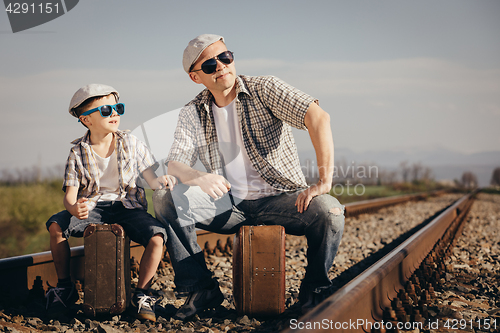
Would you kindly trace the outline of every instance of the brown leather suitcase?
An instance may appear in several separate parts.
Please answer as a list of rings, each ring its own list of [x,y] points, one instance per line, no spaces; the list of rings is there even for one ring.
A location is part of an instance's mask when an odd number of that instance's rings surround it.
[[[282,226],[263,226],[242,226],[236,235],[233,245],[233,295],[237,311],[240,315],[245,314],[255,316],[264,316],[281,314],[285,309],[285,232]]]
[[[118,314],[124,312],[129,304],[131,291],[130,254],[130,242],[128,237],[121,226],[117,224],[91,224],[84,230],[84,252],[85,256],[84,260],[85,268],[84,291],[84,301],[83,308],[86,315],[91,316],[95,316],[99,314]]]

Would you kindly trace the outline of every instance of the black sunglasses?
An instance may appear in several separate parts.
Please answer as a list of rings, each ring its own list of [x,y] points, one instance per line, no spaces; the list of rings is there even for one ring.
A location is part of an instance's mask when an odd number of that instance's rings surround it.
[[[209,59],[202,63],[201,68],[202,69],[195,70],[191,70],[191,72],[194,72],[202,70],[205,74],[212,74],[216,71],[217,67],[217,60],[218,60],[224,64],[228,65],[232,63],[234,61],[234,57],[233,52],[229,51],[224,51],[218,55],[213,58]]]

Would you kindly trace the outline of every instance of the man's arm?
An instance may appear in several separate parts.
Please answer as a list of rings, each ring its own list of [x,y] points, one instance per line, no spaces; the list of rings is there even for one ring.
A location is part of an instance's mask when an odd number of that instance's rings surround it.
[[[199,186],[201,190],[209,195],[213,198],[216,199],[223,196],[231,187],[228,181],[222,176],[196,170],[181,162],[175,161],[170,161],[168,164],[168,174],[175,176],[183,183],[190,186]]]
[[[322,109],[317,103],[311,103],[306,113],[304,121],[309,133],[316,155],[319,174],[319,182],[308,189],[302,192],[298,197],[296,201],[297,210],[301,213],[307,209],[310,202],[315,196],[330,192],[334,168],[334,147],[331,129],[329,114]]]

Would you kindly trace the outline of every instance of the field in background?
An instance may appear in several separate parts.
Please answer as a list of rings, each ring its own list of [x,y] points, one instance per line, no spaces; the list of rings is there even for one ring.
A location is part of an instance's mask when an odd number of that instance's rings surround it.
[[[433,184],[409,184],[379,185],[364,185],[361,187],[356,188],[352,187],[349,189],[345,188],[341,193],[340,188],[332,188],[330,194],[337,198],[342,204],[358,201],[392,196],[422,192],[428,191],[441,188]]]
[[[50,216],[64,209],[62,201],[64,193],[61,189],[62,180],[27,185],[0,185],[0,258],[8,257],[51,250],[49,244],[49,235],[45,227],[46,222]],[[374,198],[424,191],[430,189],[420,186],[408,184],[407,185],[381,186],[364,186],[363,195],[357,195],[352,187],[350,192],[346,189],[342,195],[335,195],[341,203],[345,203]],[[154,216],[154,211],[151,198],[153,191],[148,189],[146,193],[149,204],[148,211]],[[83,245],[82,238],[73,238],[69,240],[71,246]],[[357,193],[361,194],[361,187],[357,187]]]

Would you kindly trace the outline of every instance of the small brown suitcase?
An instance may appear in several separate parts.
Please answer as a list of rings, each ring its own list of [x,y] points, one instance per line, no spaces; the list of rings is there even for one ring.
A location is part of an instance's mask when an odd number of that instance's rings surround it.
[[[285,232],[282,226],[263,226],[242,226],[235,236],[233,248],[233,295],[237,311],[240,315],[244,314],[261,316],[276,315],[285,311]]]
[[[117,224],[91,224],[84,230],[84,248],[85,260],[84,301],[83,308],[86,315],[91,316],[95,316],[99,314],[118,314],[124,312],[130,301],[131,286],[130,261],[130,242],[128,237],[121,226]]]

